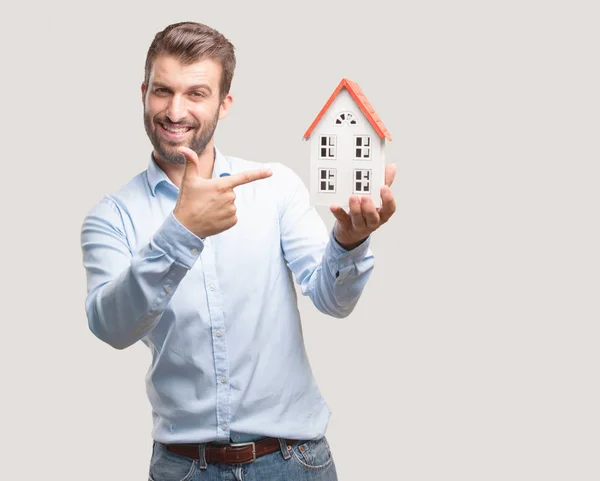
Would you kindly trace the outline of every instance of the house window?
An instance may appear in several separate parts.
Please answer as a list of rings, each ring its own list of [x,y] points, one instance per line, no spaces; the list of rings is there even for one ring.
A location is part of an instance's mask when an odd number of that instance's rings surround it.
[[[362,193],[365,194],[371,194],[371,169],[354,169],[354,188],[353,193],[358,194]]]
[[[318,169],[319,181],[319,187],[318,192],[335,193],[336,189],[336,169],[327,168]]]
[[[356,125],[357,123],[357,119],[352,112],[343,112],[339,114],[338,115],[335,120],[335,125]]]
[[[319,159],[336,159],[336,135],[320,135],[319,152]]]
[[[370,136],[366,135],[354,136],[354,155],[355,159],[360,159],[371,160],[371,149]]]

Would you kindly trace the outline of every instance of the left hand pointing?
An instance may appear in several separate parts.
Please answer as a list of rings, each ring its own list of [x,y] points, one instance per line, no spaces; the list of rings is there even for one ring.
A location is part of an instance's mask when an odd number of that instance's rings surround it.
[[[382,203],[381,208],[376,208],[371,196],[351,196],[349,200],[349,213],[345,212],[343,208],[337,205],[333,205],[329,208],[337,220],[334,226],[334,235],[338,243],[346,250],[351,250],[359,245],[373,232],[390,219],[396,209],[395,200],[390,188],[393,182],[396,171],[396,164],[388,164],[385,170],[385,185],[381,187],[380,192]]]

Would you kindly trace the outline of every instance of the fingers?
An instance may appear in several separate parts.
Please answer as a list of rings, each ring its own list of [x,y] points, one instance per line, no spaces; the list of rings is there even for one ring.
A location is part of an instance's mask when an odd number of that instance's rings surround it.
[[[184,176],[185,178],[186,172],[192,172],[198,176],[200,176],[199,167],[199,161],[197,153],[191,149],[187,147],[178,147],[178,152],[182,154],[186,160],[186,166]]]
[[[243,172],[229,176],[218,179],[222,185],[227,188],[233,188],[237,186],[245,184],[259,180],[270,177],[272,175],[272,171],[268,169],[257,169]]]
[[[371,197],[369,196],[365,196],[361,198],[361,208],[362,214],[366,224],[367,228],[371,231],[375,230],[380,224],[380,216]]]
[[[389,187],[383,186],[380,190],[382,201],[382,205],[379,210],[379,214],[381,223],[386,223],[394,213],[396,209],[396,205],[394,197]]]
[[[352,222],[350,217],[343,208],[337,205],[331,205],[330,210],[336,219],[341,225],[345,229],[352,229]]]
[[[349,202],[349,212],[352,224],[356,230],[360,231],[364,230],[366,226],[366,222],[362,214],[361,209],[361,202],[359,197],[355,196],[351,196]]]
[[[349,199],[349,211],[347,214],[339,205],[332,205],[330,209],[336,219],[335,230],[335,235],[337,240],[342,246],[348,250],[352,249],[358,245],[381,225],[380,211],[376,207],[371,196],[351,196]]]
[[[396,172],[396,165],[394,164],[387,164],[385,168],[385,185],[389,187],[391,187],[392,184],[394,180]]]
[[[374,230],[379,226],[380,220],[380,215],[371,197],[367,196],[358,197],[352,196],[349,201],[349,213],[346,213],[343,208],[337,205],[331,205],[330,210],[334,216],[342,225],[345,229],[351,229],[364,230],[365,226],[369,230]]]

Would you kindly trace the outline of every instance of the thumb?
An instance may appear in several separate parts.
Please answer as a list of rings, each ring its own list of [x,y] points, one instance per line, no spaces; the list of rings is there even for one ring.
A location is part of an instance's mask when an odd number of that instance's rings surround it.
[[[178,152],[184,156],[186,163],[184,174],[184,179],[188,175],[192,175],[196,177],[200,177],[199,168],[199,161],[197,153],[191,149],[187,147],[182,146],[177,149]]]
[[[389,164],[385,166],[385,184],[388,188],[391,187],[395,177],[397,168],[396,164]]]

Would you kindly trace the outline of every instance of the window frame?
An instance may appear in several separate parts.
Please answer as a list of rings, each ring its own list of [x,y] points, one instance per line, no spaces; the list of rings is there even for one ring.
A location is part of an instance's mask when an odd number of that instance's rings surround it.
[[[318,156],[319,160],[337,160],[337,135],[333,134],[319,134],[318,151]],[[325,147],[328,150],[333,149],[333,156],[328,156],[322,157],[322,151],[323,145],[322,143],[323,139],[327,139]],[[329,144],[333,138],[333,145]]]
[[[364,160],[371,161],[373,157],[372,158],[373,145],[371,135],[363,134],[358,134],[354,136],[353,160]],[[369,149],[369,154],[367,157],[361,156],[356,156],[356,150],[361,148],[361,155],[364,148],[363,142],[365,138],[368,142],[367,148]],[[360,138],[362,146],[357,146],[357,142]]]
[[[317,169],[318,175],[318,193],[331,194],[335,194],[337,191],[337,169],[329,167],[320,167]],[[329,172],[329,177],[325,180],[329,185],[333,182],[333,190],[325,189],[327,190],[322,190],[321,186],[321,182],[323,181],[321,176],[321,172]],[[333,176],[331,175],[333,172]]]
[[[359,124],[358,119],[358,117],[354,112],[346,110],[347,111],[342,111],[338,113],[334,119],[334,126],[338,127],[349,126],[356,126]],[[352,118],[351,120],[344,119],[340,119],[341,115],[345,115],[349,113]],[[342,121],[338,124],[337,122],[338,120]]]
[[[373,169],[353,169],[353,194],[361,194],[365,195],[368,194],[372,194]],[[367,181],[368,185],[368,190],[356,190],[356,182],[360,182],[362,188],[364,185],[364,179],[362,178],[362,174],[366,172],[368,173],[368,177]],[[357,173],[361,173],[361,178],[359,181],[357,178]]]

